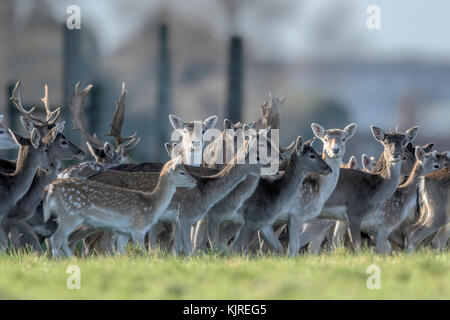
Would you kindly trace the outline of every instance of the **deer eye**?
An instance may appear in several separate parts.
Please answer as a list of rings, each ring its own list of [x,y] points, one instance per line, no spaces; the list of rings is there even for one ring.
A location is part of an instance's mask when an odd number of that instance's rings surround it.
[[[0,130],[0,134],[4,134],[6,132],[4,130]]]
[[[60,143],[63,145],[67,145],[67,141],[64,140]]]
[[[185,175],[185,173],[184,172],[180,172],[180,175]]]
[[[49,149],[47,148],[43,151],[47,154],[49,153]]]
[[[316,157],[317,156],[313,154],[311,155],[310,156],[311,159],[315,159]]]

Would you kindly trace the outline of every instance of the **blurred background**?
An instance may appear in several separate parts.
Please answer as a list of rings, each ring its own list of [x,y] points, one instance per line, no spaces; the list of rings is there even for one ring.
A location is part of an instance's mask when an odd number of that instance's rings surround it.
[[[76,82],[80,81],[83,88],[91,82],[94,86],[87,107],[86,115],[89,131],[100,135],[109,131],[109,124],[124,80],[127,88],[126,113],[123,136],[137,131],[142,140],[132,155],[135,161],[167,160],[162,144],[170,138],[171,127],[167,117],[172,112],[187,121],[204,119],[215,114],[220,117],[216,127],[221,128],[224,117],[247,121],[260,119],[260,106],[268,97],[268,92],[287,97],[281,119],[281,141],[286,145],[298,135],[311,138],[310,123],[316,122],[328,128],[342,128],[352,121],[360,125],[357,134],[348,145],[345,160],[355,153],[359,162],[362,152],[378,157],[382,148],[371,136],[369,126],[373,124],[383,128],[404,130],[414,125],[422,126],[416,143],[437,142],[437,150],[450,150],[450,45],[446,33],[450,28],[450,2],[445,0],[429,2],[418,0],[345,0],[129,0],[1,0],[0,8],[0,113],[5,115],[6,125],[20,131],[17,111],[7,100],[11,87],[19,79],[22,83],[22,100],[25,107],[42,106],[43,86],[48,83],[51,106],[63,106],[66,123],[65,134],[84,147],[82,136],[72,130],[68,105]],[[66,25],[69,5],[78,5],[81,10],[81,30],[69,30]],[[366,24],[369,15],[366,11],[369,5],[377,5],[381,10],[381,30],[370,30]]]

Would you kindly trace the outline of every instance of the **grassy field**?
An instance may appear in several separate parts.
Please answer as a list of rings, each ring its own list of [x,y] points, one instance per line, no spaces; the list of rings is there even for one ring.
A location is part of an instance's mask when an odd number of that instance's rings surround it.
[[[192,257],[174,257],[169,254],[160,252],[144,255],[133,253],[123,256],[80,258],[55,260],[28,254],[0,255],[0,299],[193,299],[374,299],[413,299],[450,299],[450,254],[425,250],[409,255],[404,253],[386,257],[379,256],[370,252],[364,252],[358,255],[341,250],[333,253],[326,253],[318,256],[304,255],[294,258],[271,256],[257,256],[243,257],[216,253],[199,255]],[[66,282],[69,275],[65,269],[71,265],[79,266],[81,273],[81,288],[69,290],[66,286]],[[366,271],[371,264],[380,267],[381,289],[368,290],[366,283],[370,275]]]

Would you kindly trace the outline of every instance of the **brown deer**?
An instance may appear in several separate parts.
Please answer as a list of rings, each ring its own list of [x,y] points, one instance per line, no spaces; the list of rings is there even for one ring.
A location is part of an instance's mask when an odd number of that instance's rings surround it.
[[[197,184],[195,179],[187,172],[182,163],[182,156],[167,162],[160,174],[157,185],[153,191],[148,193],[119,188],[79,178],[58,179],[46,188],[44,207],[44,218],[48,218],[52,212],[58,216],[59,226],[55,233],[50,239],[53,257],[60,257],[60,248],[69,256],[73,255],[67,244],[68,236],[78,227],[83,224],[88,225],[94,228],[112,230],[118,234],[118,250],[122,253],[130,237],[143,249],[145,249],[144,238],[147,231],[157,220],[159,215],[165,211],[178,187],[193,188]]]
[[[125,102],[126,96],[125,83],[122,83],[122,91],[120,96],[116,103],[116,107],[110,127],[110,131],[107,135],[115,138],[116,144],[116,148],[108,141],[104,142],[97,138],[96,134],[92,135],[86,131],[84,121],[84,111],[83,107],[86,99],[93,85],[89,85],[84,89],[79,91],[80,81],[75,85],[75,92],[70,106],[72,121],[75,130],[77,130],[84,136],[87,141],[87,146],[95,161],[88,161],[70,167],[65,170],[58,176],[59,178],[76,177],[86,177],[100,172],[121,163],[126,163],[131,161],[128,154],[134,150],[141,139],[136,137],[137,133],[123,138],[121,134],[125,113]]]
[[[361,223],[374,217],[378,211],[379,207],[392,196],[396,189],[400,180],[401,163],[404,155],[404,151],[408,143],[412,141],[417,135],[418,127],[413,127],[409,129],[404,133],[396,132],[385,133],[382,129],[371,125],[371,130],[374,138],[383,145],[384,151],[374,171],[381,173],[374,174],[348,169],[342,169],[335,189],[326,202],[319,218],[332,219],[347,222],[353,248],[359,252],[361,245]]]
[[[274,98],[269,91],[269,102],[265,101],[261,106],[261,112],[262,116],[260,120],[257,121],[254,128],[257,130],[262,129],[269,127],[273,129],[280,129],[280,119],[282,108],[284,104],[285,99],[284,97],[280,98]]]
[[[311,146],[314,139],[304,143],[300,135],[296,140],[296,145],[290,156],[288,164],[285,173],[278,178],[269,180],[261,179],[252,195],[247,199],[238,211],[242,218],[243,224],[235,238],[231,246],[232,251],[241,251],[246,250],[251,234],[256,230],[260,230],[264,238],[273,249],[278,252],[282,252],[283,248],[274,233],[272,225],[281,215],[289,213],[294,198],[307,174],[310,173],[329,174],[333,171],[327,163],[321,158]]]

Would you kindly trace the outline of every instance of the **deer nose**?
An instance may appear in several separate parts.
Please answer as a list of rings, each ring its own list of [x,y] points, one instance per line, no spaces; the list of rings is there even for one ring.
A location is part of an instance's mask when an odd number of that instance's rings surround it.
[[[434,169],[439,169],[440,167],[440,165],[439,164],[435,164],[434,167]]]
[[[340,148],[336,146],[332,148],[332,150],[334,154],[338,154],[340,152]]]
[[[400,152],[395,152],[393,155],[393,159],[398,160],[400,160],[401,156],[400,157]]]

